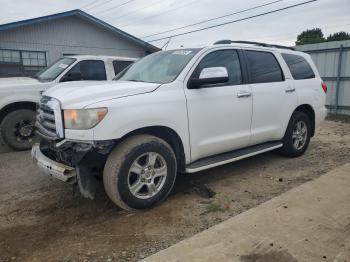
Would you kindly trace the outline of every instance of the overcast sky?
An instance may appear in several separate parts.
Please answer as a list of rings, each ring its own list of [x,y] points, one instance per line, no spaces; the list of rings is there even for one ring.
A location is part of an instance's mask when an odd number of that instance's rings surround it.
[[[277,0],[184,0],[180,1],[170,0],[65,0],[0,0],[0,24],[52,14],[74,9],[80,9],[103,20],[120,29],[141,38],[146,41],[208,26],[239,19],[277,9],[306,1],[307,0],[283,0],[265,7],[176,31],[144,39],[144,36],[187,25],[272,2]],[[350,0],[319,0],[315,2],[276,13],[187,35],[172,38],[168,48],[175,48],[182,45],[186,47],[204,46],[221,39],[245,40],[267,42],[288,45],[293,45],[298,34],[308,28],[320,27],[326,35],[341,30],[350,32]],[[161,47],[167,40],[150,43]]]

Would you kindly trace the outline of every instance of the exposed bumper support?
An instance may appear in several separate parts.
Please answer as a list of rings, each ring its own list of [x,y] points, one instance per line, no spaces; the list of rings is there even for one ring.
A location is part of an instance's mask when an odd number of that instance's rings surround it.
[[[40,148],[40,144],[37,143],[33,145],[31,153],[34,163],[46,174],[51,176],[64,182],[73,183],[77,182],[76,181],[76,176],[77,176],[75,168],[57,162],[52,160],[44,155],[41,151]]]

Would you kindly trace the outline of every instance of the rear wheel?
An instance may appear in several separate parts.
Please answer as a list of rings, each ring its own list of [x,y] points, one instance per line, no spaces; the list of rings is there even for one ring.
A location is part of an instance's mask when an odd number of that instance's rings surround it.
[[[105,189],[107,194],[114,203],[124,209],[131,210],[137,210],[151,208],[165,199],[169,194],[175,182],[177,168],[175,155],[171,147],[163,139],[148,135],[138,135],[129,138],[124,141],[114,149],[108,158],[104,169],[103,178]]]
[[[287,156],[292,157],[296,157],[301,155],[305,152],[308,147],[310,141],[311,131],[311,121],[306,113],[297,111],[292,116],[288,125],[287,130],[283,139],[283,146],[281,149],[281,153]]]
[[[33,144],[39,140],[38,136],[35,133],[34,127],[35,121],[35,115],[36,115],[35,111],[27,109],[21,109],[12,112],[5,116],[2,122],[1,127],[1,134],[4,141],[7,145],[16,150],[26,150],[31,148]]]

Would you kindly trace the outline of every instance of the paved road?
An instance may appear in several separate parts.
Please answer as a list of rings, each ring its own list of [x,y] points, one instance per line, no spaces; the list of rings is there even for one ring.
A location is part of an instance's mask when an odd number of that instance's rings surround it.
[[[349,261],[350,252],[350,163],[328,173],[317,179],[295,188],[267,202],[200,233],[150,257],[143,261],[147,262],[208,261],[240,261],[246,262],[261,261],[288,262],[307,261],[311,262],[328,261]]]

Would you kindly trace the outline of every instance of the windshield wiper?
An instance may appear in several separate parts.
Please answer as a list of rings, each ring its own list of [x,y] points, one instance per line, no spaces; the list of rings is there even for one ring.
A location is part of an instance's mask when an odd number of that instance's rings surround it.
[[[145,82],[147,81],[133,79],[131,80],[127,80],[125,81],[138,82]]]

